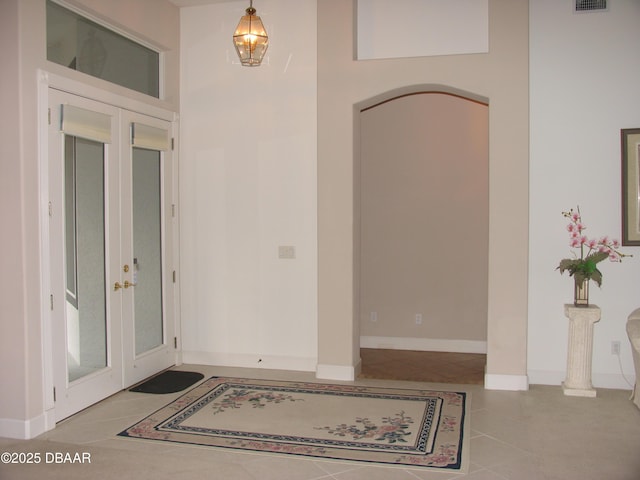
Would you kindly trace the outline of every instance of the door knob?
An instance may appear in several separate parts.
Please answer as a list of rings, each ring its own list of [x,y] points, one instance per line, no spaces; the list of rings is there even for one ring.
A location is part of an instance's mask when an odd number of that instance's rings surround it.
[[[116,291],[124,287],[118,282],[115,282],[114,286],[114,290]],[[126,286],[125,287],[126,289]]]
[[[136,283],[132,283],[127,280],[125,280],[124,283],[124,287],[125,289],[131,287],[135,287],[136,285]]]

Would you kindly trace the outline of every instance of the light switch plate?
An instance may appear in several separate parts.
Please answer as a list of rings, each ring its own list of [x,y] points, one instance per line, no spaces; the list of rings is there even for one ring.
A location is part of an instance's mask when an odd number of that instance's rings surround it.
[[[282,259],[295,259],[296,255],[295,246],[279,246],[279,258]]]

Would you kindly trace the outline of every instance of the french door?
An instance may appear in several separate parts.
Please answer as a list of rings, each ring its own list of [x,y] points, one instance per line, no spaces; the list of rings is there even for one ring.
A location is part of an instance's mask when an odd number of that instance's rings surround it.
[[[173,228],[172,223],[172,156],[169,142],[171,126],[169,122],[77,96],[50,88],[49,93],[49,228],[50,250],[53,371],[56,422],[175,363],[173,290],[172,275]]]

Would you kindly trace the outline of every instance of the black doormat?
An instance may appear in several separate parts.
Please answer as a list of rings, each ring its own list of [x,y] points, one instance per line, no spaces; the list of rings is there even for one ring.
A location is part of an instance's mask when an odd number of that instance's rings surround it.
[[[196,372],[170,370],[161,373],[154,377],[128,390],[134,392],[161,394],[177,392],[183,390],[204,378],[203,374]]]

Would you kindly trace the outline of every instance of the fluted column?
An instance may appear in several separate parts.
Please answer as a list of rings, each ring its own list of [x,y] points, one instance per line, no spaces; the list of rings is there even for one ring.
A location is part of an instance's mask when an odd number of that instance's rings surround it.
[[[569,319],[569,331],[567,365],[567,376],[562,385],[565,395],[590,397],[596,397],[596,391],[591,384],[593,340],[593,325],[600,320],[601,310],[593,304],[587,307],[577,307],[571,304],[565,304],[565,314]]]

